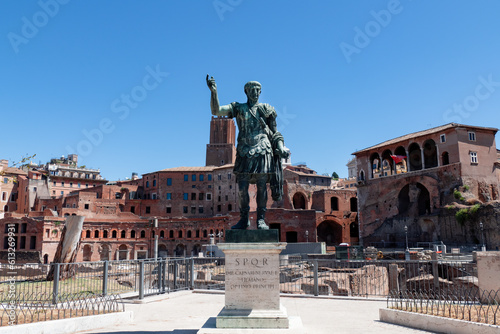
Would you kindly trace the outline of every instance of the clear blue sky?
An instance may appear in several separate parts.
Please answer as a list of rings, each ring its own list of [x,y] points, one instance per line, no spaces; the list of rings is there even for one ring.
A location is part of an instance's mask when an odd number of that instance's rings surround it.
[[[409,1],[276,1],[224,0],[216,1],[96,0],[49,0],[33,1],[5,0],[0,2],[0,109],[2,122],[0,158],[16,160],[26,154],[37,154],[36,162],[78,152],[81,165],[99,169],[108,180],[126,179],[133,171],[140,174],[172,167],[204,165],[206,145],[209,139],[210,94],[205,82],[207,72],[216,78],[221,104],[246,101],[242,85],[251,79],[263,84],[261,100],[274,106],[278,112],[278,124],[292,153],[292,163],[305,162],[319,173],[337,172],[342,178],[347,175],[346,165],[353,152],[401,135],[452,122],[481,126],[500,127],[500,1]],[[94,143],[84,135],[85,130]]]

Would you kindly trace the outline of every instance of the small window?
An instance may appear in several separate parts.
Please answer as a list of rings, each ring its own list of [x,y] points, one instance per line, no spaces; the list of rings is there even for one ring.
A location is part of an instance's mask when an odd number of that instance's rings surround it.
[[[471,164],[476,164],[478,163],[477,152],[470,152]]]
[[[146,206],[146,214],[150,214],[150,210],[151,212],[150,207],[150,206]]]
[[[191,214],[196,214],[196,208],[197,207],[193,206],[191,208]]]
[[[212,176],[213,175],[209,174],[207,176],[208,181],[211,181],[212,180]]]
[[[149,181],[146,181],[146,188],[150,187],[149,186]]]
[[[445,143],[446,141],[446,136],[447,135],[444,134],[440,135],[440,141],[441,143]]]
[[[195,182],[196,180],[196,174],[193,174],[192,177],[192,181]]]
[[[184,181],[188,181],[188,175],[186,175],[188,174],[184,175]]]
[[[204,213],[204,207],[203,206],[199,206],[198,211],[200,214]]]
[[[153,180],[153,187],[156,187],[156,180]]]
[[[70,187],[73,187],[73,183],[71,181],[69,184]]]
[[[183,213],[187,214],[188,212],[188,208],[189,207],[185,206],[183,208]]]
[[[130,208],[130,212],[133,213],[135,213],[135,206],[131,206]]]
[[[232,175],[230,174],[232,173],[228,173],[228,179],[230,180]]]
[[[191,200],[196,200],[196,193],[191,193]]]
[[[183,200],[188,200],[189,196],[189,194],[188,193],[184,193],[183,196]]]
[[[166,199],[169,200],[171,200],[172,194],[171,193],[167,193],[166,195]]]
[[[199,200],[204,200],[204,193],[199,193]]]
[[[211,200],[212,198],[212,194],[211,193],[207,193],[206,196],[206,200]]]
[[[166,212],[167,214],[171,213],[171,207],[166,207]]]
[[[475,132],[468,132],[469,141],[476,141],[476,139]]]
[[[228,211],[232,211],[232,204],[228,204]]]
[[[121,236],[119,237],[123,238],[126,238],[126,231],[124,230],[121,231]]]
[[[167,186],[171,186],[172,184],[172,178],[167,178]]]
[[[62,181],[61,184],[62,187],[64,187],[64,181]]]
[[[217,174],[218,180],[222,180],[222,176],[220,173],[218,176]]]
[[[88,204],[84,204],[84,209],[87,210],[89,209],[89,204],[87,203]]]
[[[205,175],[201,174],[199,176],[199,181],[204,181],[204,176]]]
[[[155,200],[157,199],[157,194],[155,193],[152,194],[152,199]]]
[[[221,212],[221,205],[218,205],[217,208],[217,212]]]

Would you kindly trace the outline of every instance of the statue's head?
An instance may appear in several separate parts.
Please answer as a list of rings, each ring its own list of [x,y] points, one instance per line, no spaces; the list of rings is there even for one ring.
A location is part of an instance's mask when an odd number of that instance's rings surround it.
[[[250,91],[254,88],[258,88],[258,92],[254,92],[257,94],[256,98],[258,98],[260,94],[261,89],[261,85],[259,82],[255,81],[250,81],[246,83],[244,87],[245,95],[246,93],[247,97],[251,97],[249,95]],[[255,96],[252,97],[255,98]]]

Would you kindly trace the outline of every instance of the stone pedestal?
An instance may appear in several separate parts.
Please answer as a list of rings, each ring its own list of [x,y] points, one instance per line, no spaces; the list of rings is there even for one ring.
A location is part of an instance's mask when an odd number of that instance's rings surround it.
[[[280,303],[279,258],[279,254],[285,247],[287,243],[271,242],[241,242],[252,238],[253,232],[261,233],[273,231],[238,231],[237,235],[226,235],[226,243],[219,243],[218,247],[225,253],[225,265],[226,269],[225,282],[225,306],[216,318],[216,328],[269,328],[274,329],[289,328],[289,321],[286,311]],[[240,242],[227,242],[235,239]],[[250,238],[244,238],[246,232]]]

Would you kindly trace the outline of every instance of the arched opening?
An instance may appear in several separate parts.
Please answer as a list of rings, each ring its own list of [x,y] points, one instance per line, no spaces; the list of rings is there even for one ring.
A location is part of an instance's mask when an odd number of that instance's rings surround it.
[[[365,174],[363,170],[361,170],[359,175],[359,179],[360,181],[364,181],[365,179]]]
[[[140,234],[140,238],[145,238],[146,237],[146,233],[145,230],[141,230]]]
[[[378,153],[373,153],[370,157],[371,179],[372,177],[372,179],[380,176],[380,171],[381,173],[380,167],[381,169],[381,162],[380,157]]]
[[[103,232],[103,238],[108,238],[108,232],[109,231],[105,230]]]
[[[408,184],[403,187],[400,191],[398,195],[398,210],[400,215],[416,216],[423,215],[431,213],[430,200],[430,196],[429,192],[426,187],[419,183],[414,184]]]
[[[169,238],[172,239],[174,238],[174,232],[175,231],[171,230],[169,232]]]
[[[426,169],[429,168],[437,167],[438,165],[438,158],[436,145],[434,141],[435,140],[430,139],[426,141],[425,141],[423,146],[424,160],[424,166]]]
[[[298,233],[295,231],[287,231],[286,234],[286,242],[289,243],[297,243],[298,241]]]
[[[189,230],[187,232],[187,238],[192,238],[192,232],[193,231]]]
[[[351,199],[350,197],[350,211],[353,212],[357,212],[357,199],[356,197],[352,197]]]
[[[445,166],[443,165],[448,165],[449,163],[449,153],[445,151],[445,152],[442,153],[442,165]]]
[[[91,261],[91,253],[92,255],[91,246],[89,245],[85,245],[83,248],[83,261]]]
[[[162,229],[160,232],[160,238],[164,238],[165,237],[165,233]]]
[[[128,258],[128,249],[126,245],[121,245],[119,246],[118,255],[118,260],[127,260]]]
[[[47,254],[46,253],[43,257],[43,262],[44,264],[48,264],[49,262],[49,255]]]
[[[350,237],[353,238],[359,238],[359,226],[357,222],[354,222],[350,224]]]
[[[127,231],[123,230],[121,232],[121,238],[126,238],[126,232]]]
[[[110,260],[109,256],[110,250],[109,246],[105,244],[101,246],[100,259],[102,261],[106,261]]]
[[[91,232],[92,231],[88,230],[87,229],[85,237],[88,238],[92,237],[91,236]]]
[[[306,200],[305,196],[301,193],[298,192],[294,194],[293,199],[293,205],[294,209],[306,209]]]
[[[118,231],[114,230],[112,232],[112,238],[117,238],[117,232]]]
[[[168,257],[168,251],[166,245],[162,244],[161,243],[158,247],[158,256],[164,258]]]
[[[135,238],[136,237],[136,233],[135,230],[132,230],[130,234],[131,239],[132,238]]]
[[[382,169],[381,174],[384,176],[389,176],[394,174],[394,161],[391,156],[392,156],[392,152],[389,150],[385,150],[382,155]]]
[[[97,230],[95,230],[94,234],[94,238],[99,238],[99,231]]]
[[[203,230],[203,238],[207,238],[208,236],[208,231],[207,230]]]
[[[202,248],[200,244],[195,244],[193,247],[192,252],[192,256],[198,257],[200,252],[202,252]]]
[[[409,159],[410,171],[414,171],[423,169],[422,168],[422,160],[420,146],[416,143],[412,143],[409,147]]]
[[[396,154],[391,158],[394,160],[395,164],[395,172],[396,174],[407,173],[408,171],[407,160],[406,151],[404,147],[402,146],[398,146],[400,147],[397,147],[394,153]]]
[[[178,233],[178,238],[183,238],[183,235],[182,230],[179,230]]]
[[[317,234],[318,242],[325,242],[327,246],[339,245],[342,241],[342,229],[341,225],[333,221],[324,221],[318,225],[317,230]]]
[[[330,201],[331,207],[331,211],[338,211],[339,209],[339,202],[337,197],[331,197]]]
[[[175,249],[174,252],[174,256],[179,257],[181,257],[185,256],[185,246],[181,244],[178,244]]]

